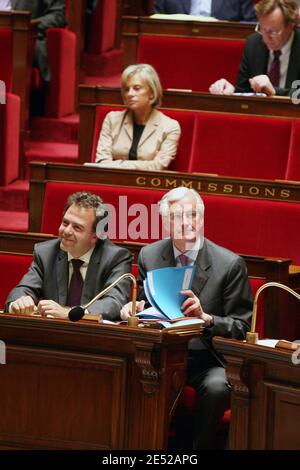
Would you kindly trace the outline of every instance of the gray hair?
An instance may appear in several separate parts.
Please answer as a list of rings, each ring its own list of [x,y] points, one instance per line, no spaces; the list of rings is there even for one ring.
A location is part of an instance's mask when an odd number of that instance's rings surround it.
[[[157,107],[161,105],[162,99],[162,88],[160,80],[158,74],[152,66],[148,64],[135,64],[127,67],[123,72],[121,76],[121,91],[123,98],[128,79],[139,73],[142,80],[148,85],[151,90],[153,94],[153,98],[151,101],[152,107]]]
[[[159,209],[161,216],[166,217],[169,213],[170,205],[174,202],[179,201],[185,197],[190,193],[193,195],[197,202],[196,207],[198,211],[203,218],[204,214],[204,207],[205,209],[204,203],[201,197],[198,192],[193,189],[181,186],[173,189],[166,193],[159,202]]]

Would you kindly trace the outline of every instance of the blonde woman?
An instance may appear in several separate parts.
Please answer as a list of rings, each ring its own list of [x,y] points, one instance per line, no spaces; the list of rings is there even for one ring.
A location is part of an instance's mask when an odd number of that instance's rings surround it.
[[[108,113],[104,120],[97,147],[96,160],[99,167],[145,170],[166,170],[176,155],[177,147],[180,136],[180,124],[156,109],[161,104],[162,96],[162,89],[158,75],[152,66],[147,64],[138,64],[127,67],[123,72],[121,78],[121,91],[124,103],[127,108],[123,111],[113,111]]]

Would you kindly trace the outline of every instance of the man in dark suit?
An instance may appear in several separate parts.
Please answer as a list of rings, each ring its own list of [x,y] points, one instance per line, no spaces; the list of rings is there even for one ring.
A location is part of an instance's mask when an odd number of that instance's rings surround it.
[[[65,9],[65,0],[11,0],[11,10],[30,10],[31,12],[32,23],[36,23],[38,28],[38,37],[36,43],[35,56],[34,60],[37,66],[39,67],[43,80],[48,81],[51,79],[51,73],[48,66],[46,32],[47,28],[62,28],[66,26]]]
[[[107,217],[105,206],[99,196],[84,192],[79,192],[70,196],[67,203],[59,230],[59,238],[49,241],[36,244],[34,250],[34,259],[28,271],[17,286],[10,293],[6,302],[6,311],[18,314],[31,314],[35,312],[56,317],[67,318],[71,306],[87,303],[101,291],[112,283],[122,274],[131,272],[131,254],[125,249],[117,246],[107,239],[98,239],[99,226],[105,222]],[[119,319],[119,313],[122,305],[128,301],[130,292],[129,280],[125,279],[112,289],[103,297],[90,306],[87,313],[101,313],[104,319],[114,320]]]
[[[296,88],[292,83],[300,78],[300,31],[295,27],[299,21],[299,8],[296,0],[262,0],[254,6],[259,22],[256,28],[256,32],[247,39],[240,68],[235,86],[224,78],[218,80],[210,86],[209,91],[213,94],[231,95],[235,92],[249,92],[264,93],[269,96],[278,95],[291,95]],[[277,67],[277,72],[274,76],[274,68]]]
[[[171,266],[196,265],[196,270],[192,289],[184,292],[187,297],[182,306],[183,315],[201,317],[205,323],[204,336],[191,339],[189,345],[189,363],[186,382],[197,390],[197,405],[195,421],[194,449],[208,449],[213,447],[216,430],[224,413],[229,407],[230,393],[224,367],[224,361],[213,349],[211,340],[214,335],[243,339],[249,329],[252,310],[252,297],[245,264],[242,258],[204,238],[204,204],[198,193],[185,187],[179,187],[168,192],[160,201],[160,212],[163,218],[164,226],[169,229],[170,237],[142,248],[139,257],[139,269],[138,282],[140,289],[137,311],[144,309],[146,299],[143,284],[147,272],[156,269]],[[121,309],[121,319],[127,319],[131,311],[131,302]]]
[[[253,0],[212,0],[208,11],[206,8],[207,2],[201,2],[206,4],[203,6],[200,1],[196,2],[192,0],[154,0],[154,13],[175,14],[179,13],[184,14],[189,14],[207,16],[211,16],[221,20],[238,21],[247,21],[249,22],[256,21],[256,17],[253,6]]]

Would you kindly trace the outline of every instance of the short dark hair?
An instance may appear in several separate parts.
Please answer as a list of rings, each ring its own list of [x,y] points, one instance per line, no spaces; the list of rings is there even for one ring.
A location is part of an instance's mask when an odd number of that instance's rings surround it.
[[[101,197],[93,193],[87,192],[81,191],[83,192],[77,192],[72,194],[68,197],[66,205],[63,212],[64,215],[71,205],[74,204],[79,207],[87,209],[94,209],[95,213],[95,221],[93,227],[94,232],[96,232],[96,228],[98,223],[106,217],[108,216],[108,213],[104,203]]]

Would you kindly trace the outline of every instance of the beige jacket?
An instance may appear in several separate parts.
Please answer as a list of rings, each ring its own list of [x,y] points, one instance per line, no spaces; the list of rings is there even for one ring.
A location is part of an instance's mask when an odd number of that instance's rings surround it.
[[[132,114],[130,110],[120,111],[113,111],[108,113],[104,120],[97,147],[96,158],[96,162],[102,167],[144,170],[162,170],[167,169],[170,163],[175,157],[180,136],[181,130],[178,122],[172,119],[154,108],[145,127],[138,145],[137,154],[137,160],[128,160],[129,152],[132,144],[133,136],[133,123]]]

